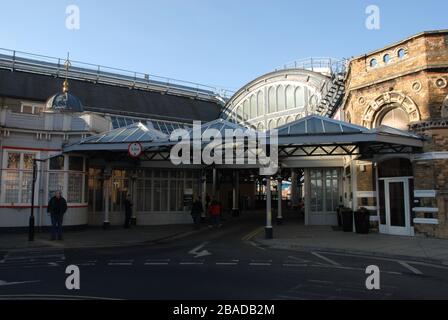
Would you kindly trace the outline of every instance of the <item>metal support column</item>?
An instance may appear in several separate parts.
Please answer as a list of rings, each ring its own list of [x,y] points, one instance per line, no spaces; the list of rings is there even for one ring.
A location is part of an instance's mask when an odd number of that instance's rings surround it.
[[[266,177],[266,227],[265,229],[266,239],[273,239],[273,235],[272,216],[272,209],[271,207],[272,203],[271,182],[271,177],[269,176],[270,177]]]

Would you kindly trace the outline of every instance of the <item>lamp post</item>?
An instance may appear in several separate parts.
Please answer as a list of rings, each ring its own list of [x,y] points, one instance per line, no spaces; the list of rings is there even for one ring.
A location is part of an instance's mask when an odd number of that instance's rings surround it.
[[[28,239],[30,242],[34,241],[35,227],[34,205],[35,191],[35,186],[37,179],[37,164],[38,162],[42,163],[46,161],[46,160],[37,159],[33,159],[33,165],[32,182],[31,207],[31,211],[29,221],[29,226]]]

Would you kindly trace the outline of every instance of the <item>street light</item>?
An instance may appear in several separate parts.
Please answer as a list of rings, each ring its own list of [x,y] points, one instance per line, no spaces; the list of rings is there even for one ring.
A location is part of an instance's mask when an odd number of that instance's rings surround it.
[[[31,212],[29,220],[29,228],[28,239],[30,242],[34,241],[34,233],[35,233],[34,229],[35,225],[34,208],[35,188],[35,184],[37,180],[37,162],[45,162],[46,160],[37,159],[33,159],[33,168],[32,185],[31,206]]]

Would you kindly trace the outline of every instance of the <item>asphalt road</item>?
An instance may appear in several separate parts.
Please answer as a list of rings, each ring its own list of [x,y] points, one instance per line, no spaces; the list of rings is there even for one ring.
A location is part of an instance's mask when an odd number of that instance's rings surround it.
[[[0,252],[0,299],[15,299],[65,297],[70,298],[155,299],[195,300],[200,299],[238,300],[271,299],[277,300],[324,299],[448,299],[448,267],[429,263],[371,256],[360,256],[323,252],[274,250],[257,246],[246,238],[263,223],[264,216],[247,216],[227,223],[220,229],[208,229],[198,234],[179,240],[151,245],[102,249],[83,249]],[[80,270],[80,290],[67,290],[65,283],[68,276],[65,272],[68,265],[77,265]],[[366,267],[376,265],[380,270],[380,290],[367,290],[365,283],[367,278]]]

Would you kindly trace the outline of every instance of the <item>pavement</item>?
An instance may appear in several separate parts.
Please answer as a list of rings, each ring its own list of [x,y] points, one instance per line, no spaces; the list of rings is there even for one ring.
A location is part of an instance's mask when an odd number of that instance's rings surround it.
[[[325,226],[304,226],[303,223],[287,221],[284,225],[274,227],[274,240],[266,240],[264,234],[264,230],[261,230],[251,239],[260,245],[274,249],[303,250],[316,250],[332,252],[350,253],[360,255],[364,254],[368,255],[387,256],[410,258],[418,260],[430,261],[448,265],[448,240],[419,237],[408,237],[385,235],[374,233],[363,235],[352,233],[346,233],[342,231],[334,231],[333,228]]]
[[[59,248],[63,249],[74,248],[99,248],[128,246],[142,244],[156,243],[160,241],[178,239],[192,235],[202,230],[195,230],[192,225],[169,225],[165,226],[139,226],[129,229],[125,229],[121,227],[112,227],[106,230],[100,227],[87,227],[81,230],[75,231],[65,231],[63,241],[50,241],[50,235],[48,232],[35,234],[35,241],[31,242],[28,241],[28,235],[26,232],[0,233],[0,251],[10,250],[43,249],[52,249]]]

